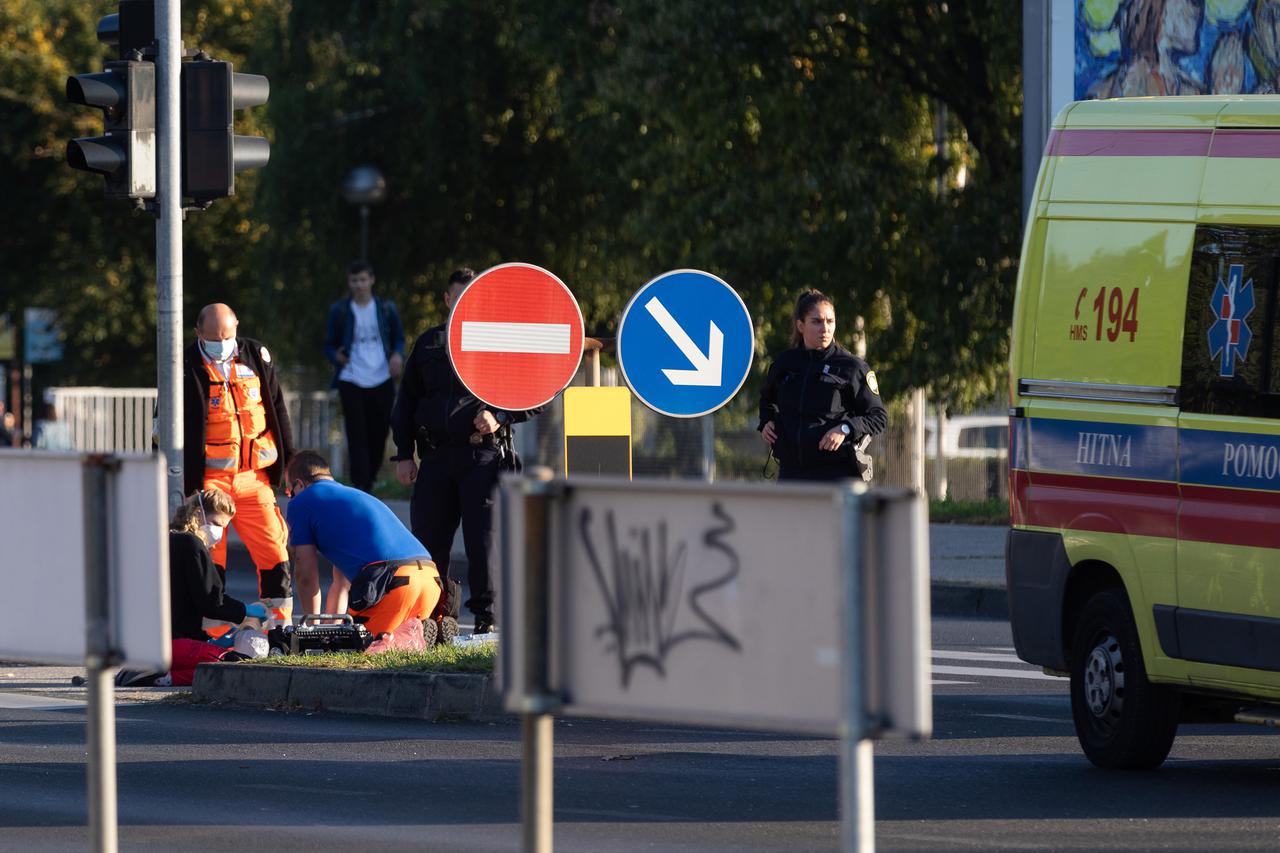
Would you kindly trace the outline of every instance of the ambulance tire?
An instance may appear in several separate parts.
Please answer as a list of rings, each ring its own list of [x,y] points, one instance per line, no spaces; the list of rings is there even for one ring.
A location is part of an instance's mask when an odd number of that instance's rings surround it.
[[[1085,605],[1076,624],[1070,659],[1071,706],[1076,732],[1086,757],[1096,766],[1106,769],[1144,770],[1157,768],[1167,757],[1175,737],[1179,718],[1179,694],[1175,689],[1150,683],[1147,678],[1135,621],[1123,590],[1111,589],[1096,593]]]

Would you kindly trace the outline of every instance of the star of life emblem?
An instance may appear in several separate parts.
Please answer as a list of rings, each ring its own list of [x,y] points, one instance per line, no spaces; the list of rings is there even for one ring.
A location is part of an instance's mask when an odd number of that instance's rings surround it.
[[[1244,264],[1231,264],[1228,269],[1226,281],[1218,279],[1212,298],[1212,310],[1217,318],[1208,331],[1208,341],[1211,358],[1220,358],[1219,375],[1224,378],[1234,378],[1237,362],[1245,362],[1252,337],[1252,332],[1246,321],[1256,305],[1252,278],[1245,282],[1243,278]]]

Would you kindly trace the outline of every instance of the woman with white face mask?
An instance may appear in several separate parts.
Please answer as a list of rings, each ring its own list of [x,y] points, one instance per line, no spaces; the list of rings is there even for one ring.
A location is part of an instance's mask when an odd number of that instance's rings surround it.
[[[220,540],[235,513],[235,507],[229,495],[215,489],[204,489],[193,493],[175,512],[170,527],[170,574],[171,634],[173,638],[208,642],[210,638],[202,626],[205,619],[240,624],[248,617],[265,620],[266,608],[260,603],[247,605],[225,594],[223,577],[212,559],[210,548]]]

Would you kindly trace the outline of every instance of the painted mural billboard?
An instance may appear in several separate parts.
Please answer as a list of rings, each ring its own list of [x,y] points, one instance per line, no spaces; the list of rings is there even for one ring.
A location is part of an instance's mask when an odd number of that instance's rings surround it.
[[[1280,0],[1075,0],[1074,96],[1078,99],[1128,96],[1263,93],[1280,93]]]

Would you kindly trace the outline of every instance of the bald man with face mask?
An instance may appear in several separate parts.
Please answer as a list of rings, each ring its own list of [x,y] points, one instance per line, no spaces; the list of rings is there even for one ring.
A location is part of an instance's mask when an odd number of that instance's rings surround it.
[[[287,547],[287,529],[275,499],[274,488],[282,484],[284,470],[294,451],[289,417],[269,349],[254,339],[238,336],[238,318],[228,305],[216,302],[201,309],[196,320],[196,340],[184,353],[184,491],[188,494],[207,487],[229,494],[236,506],[233,527],[247,546],[258,573],[260,598],[273,619],[287,624],[292,612],[291,567]],[[214,561],[225,573],[227,543],[223,539],[211,549]]]

